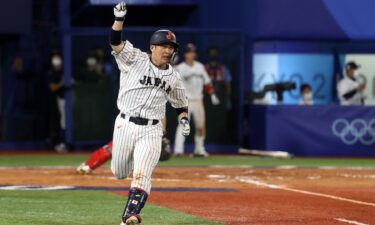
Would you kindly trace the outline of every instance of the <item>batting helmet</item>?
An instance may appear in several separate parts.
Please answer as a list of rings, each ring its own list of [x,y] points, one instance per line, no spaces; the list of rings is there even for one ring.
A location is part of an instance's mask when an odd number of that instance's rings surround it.
[[[150,39],[150,45],[155,45],[170,44],[174,45],[175,49],[177,49],[179,45],[176,40],[176,37],[174,33],[169,30],[157,30],[157,31],[153,33]]]

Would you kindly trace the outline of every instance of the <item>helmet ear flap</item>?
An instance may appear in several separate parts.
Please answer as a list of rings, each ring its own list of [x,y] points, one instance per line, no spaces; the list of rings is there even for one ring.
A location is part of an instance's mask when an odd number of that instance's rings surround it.
[[[175,63],[175,60],[179,60],[177,59],[178,57],[178,52],[179,54],[178,50],[178,46],[175,46],[174,52],[172,54],[170,61],[171,63]]]
[[[174,51],[171,57],[170,62],[174,62],[177,56],[178,56],[178,52],[176,51]]]

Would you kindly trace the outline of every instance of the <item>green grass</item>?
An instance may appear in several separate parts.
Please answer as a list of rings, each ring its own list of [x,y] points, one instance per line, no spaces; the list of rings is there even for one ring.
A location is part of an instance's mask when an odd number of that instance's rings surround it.
[[[125,197],[115,195],[111,193],[102,191],[0,191],[0,224],[3,225],[119,225],[124,203],[125,203]],[[180,212],[149,204],[148,203],[141,213],[143,220],[142,225],[219,225],[220,223],[206,220]]]
[[[356,167],[360,166],[369,167],[375,167],[375,158],[297,158],[287,159],[263,158],[244,156],[212,156],[207,158],[191,158],[187,157],[177,158],[173,158],[166,162],[159,163],[160,166],[208,166],[219,165],[236,166],[240,165],[263,166],[283,166],[287,165],[312,167],[317,166],[335,166]],[[4,155],[0,157],[0,166],[76,166],[87,159],[88,155],[76,154],[69,154],[65,155],[30,155],[24,156],[20,155],[10,156]]]
[[[81,154],[78,155],[74,154],[54,154],[52,155],[0,155],[0,166],[77,166],[81,163],[87,160],[89,154],[85,155]]]

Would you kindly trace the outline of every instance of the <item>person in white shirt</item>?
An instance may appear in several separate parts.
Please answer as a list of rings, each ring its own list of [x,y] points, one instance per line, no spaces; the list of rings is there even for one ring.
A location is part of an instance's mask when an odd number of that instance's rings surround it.
[[[363,92],[366,86],[366,84],[365,83],[361,83],[356,79],[358,76],[358,68],[361,66],[352,61],[347,63],[345,69],[346,75],[347,76],[340,80],[337,86],[338,96],[340,100],[340,104],[343,105],[364,105],[364,97]]]
[[[215,94],[211,80],[205,69],[204,65],[196,60],[197,55],[196,52],[196,45],[190,43],[185,46],[184,59],[185,61],[179,64],[175,68],[180,74],[182,78],[189,104],[189,119],[192,114],[195,127],[195,138],[194,136],[195,146],[193,156],[202,157],[207,157],[208,155],[204,146],[204,142],[206,133],[205,120],[205,111],[203,101],[203,90],[210,94],[212,103],[215,105],[220,104],[219,100]],[[184,147],[185,137],[181,133],[181,127],[178,125],[175,137],[174,150],[174,156],[181,156],[184,152]]]
[[[300,92],[301,98],[299,104],[302,105],[312,105],[314,104],[313,99],[313,94],[311,88],[312,87],[308,84],[302,84],[300,88]]]

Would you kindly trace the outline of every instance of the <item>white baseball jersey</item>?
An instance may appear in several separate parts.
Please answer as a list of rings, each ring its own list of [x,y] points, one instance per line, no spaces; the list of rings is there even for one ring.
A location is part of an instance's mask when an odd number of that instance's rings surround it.
[[[362,105],[362,101],[364,97],[362,93],[357,91],[351,98],[347,99],[345,99],[343,95],[357,88],[358,88],[359,83],[354,80],[349,78],[350,77],[346,77],[339,81],[339,82],[337,86],[338,95],[340,100],[340,104],[343,105]]]
[[[115,58],[121,73],[120,82],[120,88],[117,103],[119,109],[124,116],[118,115],[115,124],[113,138],[112,158],[111,167],[112,173],[119,179],[124,179],[133,171],[133,176],[131,187],[143,189],[149,194],[151,189],[151,178],[152,172],[157,164],[160,156],[162,136],[162,126],[160,122],[156,124],[148,123],[152,120],[160,120],[165,114],[165,105],[168,100],[174,108],[188,107],[188,103],[181,77],[169,64],[167,70],[161,70],[153,65],[148,54],[136,48],[127,40],[123,49],[118,53],[112,52]],[[136,124],[130,120],[130,117],[140,117],[149,120],[147,125]]]
[[[179,74],[173,69],[171,65],[168,65],[168,69],[162,71],[153,65],[148,54],[136,48],[127,40],[124,47],[120,53],[111,52],[115,58],[121,72],[120,81],[120,88],[117,103],[119,110],[123,113],[129,116],[160,120],[165,114],[165,105],[168,100],[174,108],[188,107],[188,104],[181,78]]]
[[[203,91],[204,85],[209,84],[211,81],[209,76],[207,73],[203,64],[197,61],[194,61],[193,65],[191,66],[187,64],[184,62],[181,63],[176,66],[176,70],[180,73],[182,78],[184,82],[183,82],[186,89],[186,96],[187,96],[189,100],[199,100],[203,99]]]

